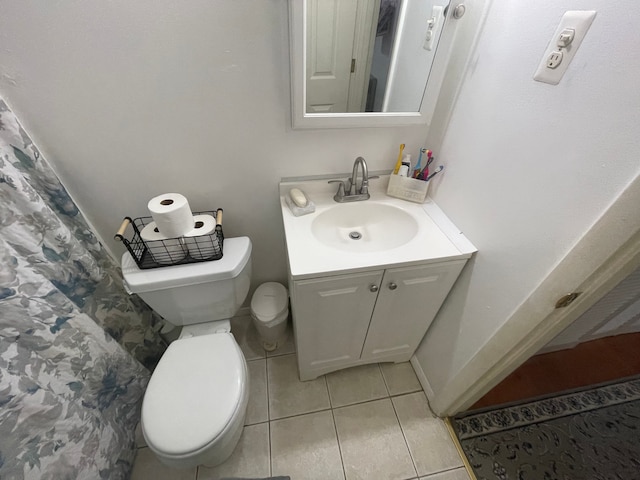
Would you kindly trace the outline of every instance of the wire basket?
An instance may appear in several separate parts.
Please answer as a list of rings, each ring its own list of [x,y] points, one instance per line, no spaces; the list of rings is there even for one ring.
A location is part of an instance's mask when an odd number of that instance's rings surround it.
[[[148,269],[208,261],[219,260],[223,255],[223,245],[224,237],[222,227],[222,208],[214,211],[193,212],[194,215],[212,215],[216,220],[215,230],[210,234],[172,238],[162,240],[146,241],[142,239],[140,232],[154,219],[149,216],[132,219],[126,216],[114,238],[123,243],[140,269]],[[132,227],[131,237],[126,235],[128,225]],[[202,222],[196,222],[195,228],[198,228]]]

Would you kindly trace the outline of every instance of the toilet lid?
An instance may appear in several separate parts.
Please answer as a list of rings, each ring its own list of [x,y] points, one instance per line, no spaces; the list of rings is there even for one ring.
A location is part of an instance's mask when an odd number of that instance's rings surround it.
[[[142,408],[142,421],[145,437],[151,447],[170,455],[181,455],[196,451],[208,445],[222,433],[240,406],[246,378],[245,364],[240,350],[230,333],[206,335],[176,340],[170,344],[153,373],[145,393]]]

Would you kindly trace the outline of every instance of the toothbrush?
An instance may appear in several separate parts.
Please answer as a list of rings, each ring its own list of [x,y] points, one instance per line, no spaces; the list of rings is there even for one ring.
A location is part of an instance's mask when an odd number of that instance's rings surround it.
[[[431,164],[435,159],[436,158],[432,156],[432,153],[429,149],[428,154],[428,156],[427,161],[425,166],[420,172],[417,177],[418,179],[425,180],[429,175],[429,167]]]
[[[395,167],[393,171],[393,174],[397,175],[401,167],[402,163],[402,156],[405,146],[404,142],[403,144],[400,144],[400,146],[398,158]]]
[[[422,148],[421,147],[418,161],[414,169],[413,173],[412,178],[418,178],[421,169],[420,168],[423,154],[428,151],[426,150],[428,149]]]
[[[425,181],[429,181],[431,179],[436,175],[441,172],[444,168],[444,166],[443,165],[439,165],[433,173],[426,177]]]

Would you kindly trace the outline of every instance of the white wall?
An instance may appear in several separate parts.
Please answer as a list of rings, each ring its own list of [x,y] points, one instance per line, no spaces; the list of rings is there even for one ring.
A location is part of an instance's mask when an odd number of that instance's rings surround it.
[[[187,195],[193,209],[225,208],[225,236],[249,235],[253,240],[254,284],[267,280],[286,280],[286,269],[282,222],[280,218],[277,187],[280,177],[350,172],[354,158],[362,154],[372,170],[392,168],[400,142],[417,152],[426,136],[424,127],[305,131],[290,130],[288,23],[287,0],[172,1],[168,0],[53,2],[38,0],[30,2],[0,1],[0,94],[9,103],[104,240],[118,256],[124,248],[111,240],[123,216],[144,216],[148,199],[162,192],[176,191]]]
[[[436,396],[501,326],[631,180],[640,173],[640,90],[640,32],[637,27],[640,5],[635,0],[607,1],[550,0],[538,1],[514,0],[507,2],[494,1],[478,45],[470,63],[439,154],[447,169],[431,191],[436,201],[479,250],[475,259],[468,265],[416,354]],[[563,12],[572,9],[595,9],[599,13],[562,81],[557,87],[532,81],[532,77]]]
[[[400,112],[415,111],[419,109],[429,75],[444,22],[444,17],[440,17],[432,32],[433,38],[433,46],[431,50],[425,50],[423,47],[428,29],[428,21],[432,16],[434,6],[440,6],[444,9],[448,4],[448,0],[411,0],[403,3],[404,13],[401,26],[396,33],[398,45],[394,49],[396,57],[392,63],[393,70],[389,72],[389,76],[387,84],[388,92],[386,102],[386,111],[393,112]]]

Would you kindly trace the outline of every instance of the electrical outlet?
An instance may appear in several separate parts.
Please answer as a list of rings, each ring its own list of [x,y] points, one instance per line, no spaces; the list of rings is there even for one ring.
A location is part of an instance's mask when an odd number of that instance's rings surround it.
[[[561,63],[563,58],[563,52],[561,51],[553,51],[549,56],[547,60],[546,67],[550,69],[554,69],[558,67]]]
[[[557,85],[562,78],[582,41],[590,27],[596,15],[597,11],[567,11],[563,16],[557,29],[551,39],[533,78],[537,81]]]

